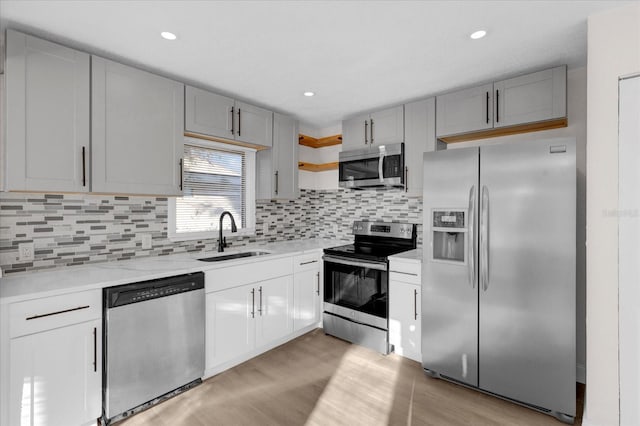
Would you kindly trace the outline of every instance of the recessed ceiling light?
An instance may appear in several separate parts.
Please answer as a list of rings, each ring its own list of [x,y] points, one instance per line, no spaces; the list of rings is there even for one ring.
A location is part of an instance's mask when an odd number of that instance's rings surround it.
[[[315,95],[315,93],[311,91],[306,91],[302,94],[307,97],[311,97]]]
[[[471,34],[470,37],[472,39],[479,39],[484,37],[487,33],[485,30],[478,30]]]
[[[175,34],[170,32],[164,31],[165,32],[161,32],[161,35],[164,39],[169,40],[174,40],[178,37]]]

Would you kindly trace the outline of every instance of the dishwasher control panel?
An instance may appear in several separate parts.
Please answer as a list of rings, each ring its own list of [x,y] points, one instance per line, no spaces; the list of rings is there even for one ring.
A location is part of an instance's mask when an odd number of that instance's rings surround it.
[[[188,274],[141,282],[106,288],[104,291],[104,302],[106,308],[113,308],[134,303],[138,303],[195,290],[204,289],[204,275],[201,271],[197,273]]]

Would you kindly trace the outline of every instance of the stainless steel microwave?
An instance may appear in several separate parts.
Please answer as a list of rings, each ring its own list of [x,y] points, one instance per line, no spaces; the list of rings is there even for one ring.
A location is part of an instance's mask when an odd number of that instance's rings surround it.
[[[381,187],[392,187],[405,188],[405,170],[404,143],[397,143],[339,153],[339,187],[358,189]]]

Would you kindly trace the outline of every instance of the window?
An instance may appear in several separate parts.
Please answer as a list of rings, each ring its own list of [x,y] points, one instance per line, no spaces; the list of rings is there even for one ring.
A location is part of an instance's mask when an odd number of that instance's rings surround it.
[[[169,200],[169,237],[175,240],[217,238],[220,214],[228,210],[234,217],[239,233],[244,234],[253,233],[255,226],[254,180],[255,158],[255,151],[247,148],[187,138],[184,145],[183,168],[183,196]],[[231,229],[231,221],[226,217],[223,224],[223,229]]]

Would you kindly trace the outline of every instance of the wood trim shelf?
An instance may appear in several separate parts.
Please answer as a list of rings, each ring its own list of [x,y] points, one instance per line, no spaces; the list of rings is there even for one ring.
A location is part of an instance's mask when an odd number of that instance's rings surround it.
[[[318,172],[338,169],[338,162],[334,162],[318,164],[303,162],[298,162],[298,166],[299,170],[303,170],[313,172]]]
[[[473,140],[504,136],[523,133],[567,127],[568,123],[566,118],[547,121],[494,129],[486,130],[458,135],[448,136],[439,138],[440,141],[447,143],[453,143],[464,142]]]
[[[218,142],[255,149],[259,151],[262,150],[269,149],[272,147],[258,145],[237,141],[230,139],[215,137],[198,133],[188,132],[184,131],[184,136],[189,137],[216,142]]]
[[[313,148],[319,148],[337,145],[342,143],[342,134],[330,136],[317,139],[307,135],[299,134],[299,144]]]

